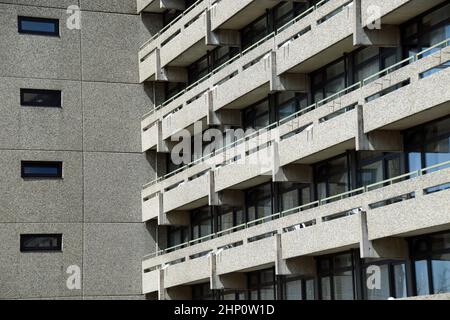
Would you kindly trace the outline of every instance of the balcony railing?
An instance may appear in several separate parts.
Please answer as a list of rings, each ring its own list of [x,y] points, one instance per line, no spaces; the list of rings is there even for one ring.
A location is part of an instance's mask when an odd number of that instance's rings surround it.
[[[314,208],[345,199],[349,198],[393,185],[404,181],[414,179],[429,174],[449,168],[450,168],[450,160],[442,163],[431,166],[404,174],[372,184],[333,196],[325,198],[300,206],[252,221],[218,232],[196,239],[144,256],[144,260],[160,256],[185,248],[193,246],[206,241],[222,237],[235,232],[246,229],[280,218],[307,211]],[[305,222],[305,226],[313,225],[316,223],[314,222]],[[325,217],[321,219],[327,219]]]
[[[327,104],[349,93],[362,88],[370,84],[375,80],[390,74],[395,71],[401,68],[411,64],[426,57],[437,50],[445,48],[450,45],[450,38],[449,38],[417,54],[397,63],[370,76],[365,79],[350,86],[330,96],[278,121],[273,123],[266,127],[254,132],[249,135],[223,147],[194,161],[174,171],[156,179],[148,183],[143,186],[144,189],[163,181],[211,158],[224,152],[260,135],[278,127],[288,122]]]

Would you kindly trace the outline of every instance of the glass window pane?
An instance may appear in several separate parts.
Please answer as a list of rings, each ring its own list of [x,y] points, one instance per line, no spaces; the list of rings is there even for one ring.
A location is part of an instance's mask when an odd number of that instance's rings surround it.
[[[55,36],[59,36],[59,20],[55,19],[40,18],[30,17],[18,17],[19,27],[19,32],[22,33],[38,34]]]
[[[311,192],[310,187],[306,187],[301,189],[301,198],[300,205],[305,204],[307,204],[311,202]]]
[[[417,291],[417,295],[429,295],[430,293],[429,286],[428,269],[427,262],[426,260],[422,260],[420,261],[416,261],[415,264],[416,287]]]
[[[342,60],[330,66],[326,69],[326,73],[327,79],[330,79],[339,75],[343,74],[345,71],[345,64],[344,60]]]
[[[51,162],[29,161],[21,161],[21,174],[22,178],[62,178],[62,162]]]
[[[261,200],[258,206],[258,214],[257,212],[258,217],[256,218],[260,218],[264,217],[269,216],[272,214],[272,203],[271,199]]]
[[[249,299],[252,300],[258,300],[258,290],[251,290],[249,293]]]
[[[351,271],[347,271],[345,272],[338,273],[333,277],[334,285],[334,296],[335,300],[352,300],[354,299],[353,276],[353,272]]]
[[[24,89],[20,89],[21,97],[21,105],[24,106],[49,107],[61,107],[61,91],[56,90]]]
[[[319,280],[321,280],[321,299],[324,300],[331,300],[331,287],[330,278],[328,277],[323,277]]]
[[[328,83],[325,87],[325,97],[328,97],[339,92],[344,89],[345,89],[345,79],[344,77],[340,77]]]
[[[416,171],[422,169],[422,164],[421,153],[415,152],[410,152],[412,153],[408,153],[408,171],[411,172]]]
[[[24,173],[28,175],[42,175],[40,174],[47,175],[56,175],[58,170],[56,167],[37,167],[39,166],[30,167],[26,166],[28,167],[24,167]]]
[[[251,221],[256,220],[256,213],[255,206],[254,208],[253,206],[248,208],[248,221]]]
[[[20,252],[39,251],[62,251],[62,234],[20,234]]]
[[[401,175],[401,164],[400,157],[398,157],[391,159],[387,160],[387,177],[385,178],[392,178]]]
[[[318,199],[323,199],[327,198],[327,191],[326,186],[327,184],[323,182],[319,183],[318,182],[317,187]]]
[[[346,254],[344,254],[336,255],[334,258],[334,268],[341,268],[350,267],[353,265],[352,260],[352,254],[350,253]]]
[[[282,207],[282,211],[288,210],[296,207],[299,205],[298,192],[298,190],[296,189],[282,194],[281,196],[282,198],[281,203]]]
[[[294,281],[289,281],[285,283],[285,299],[288,300],[301,300],[302,298],[302,281],[300,280],[296,280]]]
[[[362,167],[360,172],[361,178],[361,182],[363,186],[370,185],[383,180],[383,162],[384,161],[380,160],[378,161],[367,165]]]
[[[436,142],[427,144],[425,148],[425,166],[428,167],[445,162],[450,161],[450,137],[448,137]]]
[[[306,297],[305,295],[306,300],[315,300],[315,295],[314,280],[308,280],[305,282],[306,290]]]
[[[348,177],[347,172],[343,172],[345,173],[334,174],[336,175],[331,175],[329,178],[329,196],[332,196],[343,193],[349,190]]]
[[[227,293],[223,295],[223,300],[227,300],[231,301],[232,300],[236,300],[236,294],[234,293]]]
[[[220,215],[219,218],[220,226],[220,230],[226,230],[231,228],[234,226],[233,223],[233,210],[229,211]]]
[[[395,298],[402,298],[407,297],[407,288],[406,269],[405,264],[394,265],[394,274],[395,294]]]
[[[260,292],[260,296],[261,300],[275,300],[274,288],[273,284],[272,286],[269,286],[261,288]]]
[[[365,286],[366,296],[368,300],[386,300],[390,297],[389,274],[389,265],[380,265],[380,274],[374,274],[372,270],[367,270],[366,268],[365,275]],[[375,278],[379,276],[379,280]]]
[[[378,59],[377,59],[360,67],[356,70],[355,77],[355,81],[361,81],[377,73],[380,69],[379,63]]]
[[[438,255],[433,256],[432,261],[432,270],[433,280],[434,294],[446,293],[450,292],[450,254],[444,254]]]

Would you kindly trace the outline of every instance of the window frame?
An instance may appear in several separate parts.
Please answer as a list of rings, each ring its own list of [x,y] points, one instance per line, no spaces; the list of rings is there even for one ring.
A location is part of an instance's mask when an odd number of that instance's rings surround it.
[[[33,17],[23,16],[18,16],[18,30],[19,34],[41,35],[46,36],[56,37],[60,37],[60,27],[59,25],[60,21],[59,19],[51,18]],[[45,22],[54,24],[55,28],[54,32],[41,31],[37,31],[27,30],[23,28],[22,23],[23,21],[38,22]]]
[[[60,233],[46,234],[41,233],[37,234],[33,234],[30,233],[26,234],[20,234],[20,240],[19,238],[20,246],[20,252],[26,253],[29,252],[62,252],[63,250],[63,234]],[[49,247],[45,247],[41,248],[35,247],[28,248],[24,246],[24,242],[26,237],[30,238],[35,237],[55,237],[57,241],[57,245],[55,248]]]
[[[20,90],[20,105],[26,107],[37,107],[56,108],[62,108],[62,90],[44,89],[22,88]],[[54,93],[58,94],[57,101],[57,103],[52,105],[53,104],[46,104],[48,103],[43,104],[33,103],[26,102],[24,97],[26,93],[37,94],[49,94]]]
[[[21,163],[21,177],[24,179],[42,178],[49,179],[63,179],[63,162],[61,161],[42,161],[26,160],[22,160]],[[51,167],[56,166],[57,171],[57,175],[47,174],[33,174],[33,175],[25,173],[25,168],[28,164],[29,165],[36,167]]]

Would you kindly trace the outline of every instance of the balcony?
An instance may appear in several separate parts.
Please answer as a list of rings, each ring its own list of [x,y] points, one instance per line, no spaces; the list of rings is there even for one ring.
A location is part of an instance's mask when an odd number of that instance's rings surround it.
[[[328,63],[333,61],[342,55],[342,52],[348,52],[354,50],[352,37],[354,28],[354,15],[352,1],[344,0],[329,1],[316,9],[313,14],[307,17],[302,21],[288,27],[283,33],[279,35],[278,49],[276,53],[277,65],[277,72],[279,75],[286,72],[307,73],[311,72]],[[312,30],[309,32],[302,31],[308,29]]]
[[[163,207],[165,213],[175,210],[190,210],[208,204],[208,197],[210,193],[210,172],[206,171],[195,177],[182,182],[164,193],[164,203]]]
[[[268,265],[272,265],[275,263],[277,254],[275,237],[270,236],[260,240],[249,242],[244,245],[239,246],[223,251],[216,256],[216,275],[222,275],[234,272],[243,272],[255,268]]]
[[[170,266],[164,270],[164,287],[169,288],[178,286],[183,285],[190,284],[204,280],[209,280],[211,273],[211,269],[208,255],[193,259],[180,263]]]
[[[450,163],[445,163],[440,165],[406,175],[392,180],[393,184],[386,187],[380,193],[372,195],[368,202],[369,207],[373,207],[368,213],[367,217],[368,233],[369,240],[373,240],[390,236],[412,236],[416,234],[431,233],[445,230],[450,227],[450,217],[448,213],[448,209],[450,205]],[[395,184],[396,180],[401,180],[408,179],[407,181]],[[429,173],[436,170],[437,172]]]
[[[450,217],[447,212],[450,202],[450,162],[445,162],[437,165],[351,191],[283,212],[199,239],[144,257],[143,268],[144,272],[143,281],[150,281],[157,276],[148,274],[161,265],[165,265],[168,283],[165,287],[190,283],[211,277],[236,272],[244,272],[254,268],[275,264],[278,258],[283,260],[310,255],[319,255],[360,247],[361,241],[381,239],[389,237],[401,237],[447,229],[450,225]],[[215,259],[215,268],[210,269],[210,260],[206,254]],[[368,232],[368,239],[364,239],[363,226],[365,222]],[[144,288],[156,288],[145,283]],[[362,214],[366,214],[367,220],[361,219]],[[197,270],[198,274],[189,270]]]
[[[272,76],[272,67],[274,62],[270,51],[263,54],[263,55],[238,68],[234,73],[228,76],[226,81],[222,81],[216,84],[212,90],[213,104],[213,110],[216,111],[225,107],[232,109],[240,109],[260,100],[265,97],[270,90],[269,86]]]
[[[276,162],[281,167],[293,164],[312,164],[339,154],[349,149],[361,148],[361,136],[368,136],[381,131],[393,133],[440,117],[449,113],[450,94],[445,85],[450,82],[450,72],[446,67],[450,59],[449,41],[444,41],[433,48],[401,62],[298,112],[252,135],[240,140],[188,165],[169,175],[163,180],[144,187],[143,199],[185,181],[193,184],[199,174],[210,170],[214,172],[214,188],[198,185],[198,195],[186,198],[182,194],[191,194],[183,187],[175,187],[170,195],[179,199],[176,206],[169,206],[170,210],[188,205],[195,206],[195,201],[201,199],[205,200],[211,190],[216,193],[228,189],[244,189],[273,179]],[[393,148],[385,138],[377,141],[380,149]],[[144,200],[143,207],[148,207]]]
[[[242,109],[266,96],[271,91],[285,90],[308,91],[308,86],[305,74],[312,71],[337,58],[344,52],[353,50],[354,17],[355,11],[350,0],[326,0],[306,11],[278,30],[260,41],[198,81],[145,116],[143,120],[143,128],[153,127],[155,122],[162,121],[163,139],[169,139],[170,135],[182,129],[190,128],[195,121],[208,119],[208,115],[217,114],[227,109]],[[403,18],[410,13],[407,9],[412,1],[401,1],[382,5],[382,12],[389,18],[388,22],[402,22],[399,16]],[[149,145],[146,140],[144,151],[154,148],[155,144]],[[425,10],[428,4],[417,4],[421,10]],[[372,0],[363,1],[363,7],[368,5]],[[217,3],[217,7],[228,1],[223,0]]]
[[[173,21],[154,36],[140,48],[139,56],[140,66],[140,81],[152,80],[156,81],[160,80],[164,80],[164,73],[169,71],[163,69],[169,67],[184,67],[189,65],[199,59],[210,47],[206,44],[207,6],[207,1],[200,0],[186,10]],[[174,73],[181,73],[175,69]]]
[[[142,284],[143,292],[146,293],[150,293],[157,292],[159,291],[160,283],[160,269],[156,269],[151,271],[145,272],[143,274]],[[145,263],[143,263],[144,267]]]
[[[208,112],[218,112],[222,109],[230,109],[243,108],[265,96],[272,90],[276,89],[273,82],[279,78],[287,77],[286,81],[295,86],[289,90],[305,90],[306,85],[303,78],[295,78],[289,82],[289,75],[278,76],[276,53],[289,36],[297,36],[301,38],[311,30],[311,24],[315,23],[316,11],[320,9],[323,15],[343,5],[336,1],[332,1],[333,5],[327,4],[328,9],[324,11],[323,6],[314,7],[296,18],[285,26],[279,29],[277,33],[271,34],[215,70],[186,89],[153,110],[143,117],[142,128],[146,129],[167,118],[171,118],[169,128],[164,129],[170,120],[163,121],[162,128],[165,133],[164,140],[167,134],[176,132],[173,128],[180,130],[192,126],[191,119],[204,119],[208,116]],[[155,65],[152,55],[144,52],[142,54],[148,56],[141,64],[141,68],[147,68],[146,64]],[[202,95],[211,92],[211,101],[208,101],[208,109],[202,102],[208,97]],[[154,148],[157,140],[153,140],[154,145],[144,144],[144,151]],[[146,51],[150,50],[151,45],[148,45]]]

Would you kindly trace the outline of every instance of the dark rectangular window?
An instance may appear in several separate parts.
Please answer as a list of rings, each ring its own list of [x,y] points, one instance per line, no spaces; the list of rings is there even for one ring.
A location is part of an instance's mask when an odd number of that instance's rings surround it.
[[[31,161],[22,161],[21,166],[21,174],[22,178],[62,178],[62,162],[53,162]]]
[[[59,20],[57,19],[42,18],[28,17],[18,16],[18,29],[19,33],[40,35],[55,36],[59,37]]]
[[[24,106],[50,107],[61,107],[61,91],[57,90],[52,90],[30,89],[21,89],[20,92],[21,105]]]
[[[62,251],[62,234],[20,234],[20,251],[23,252]]]

